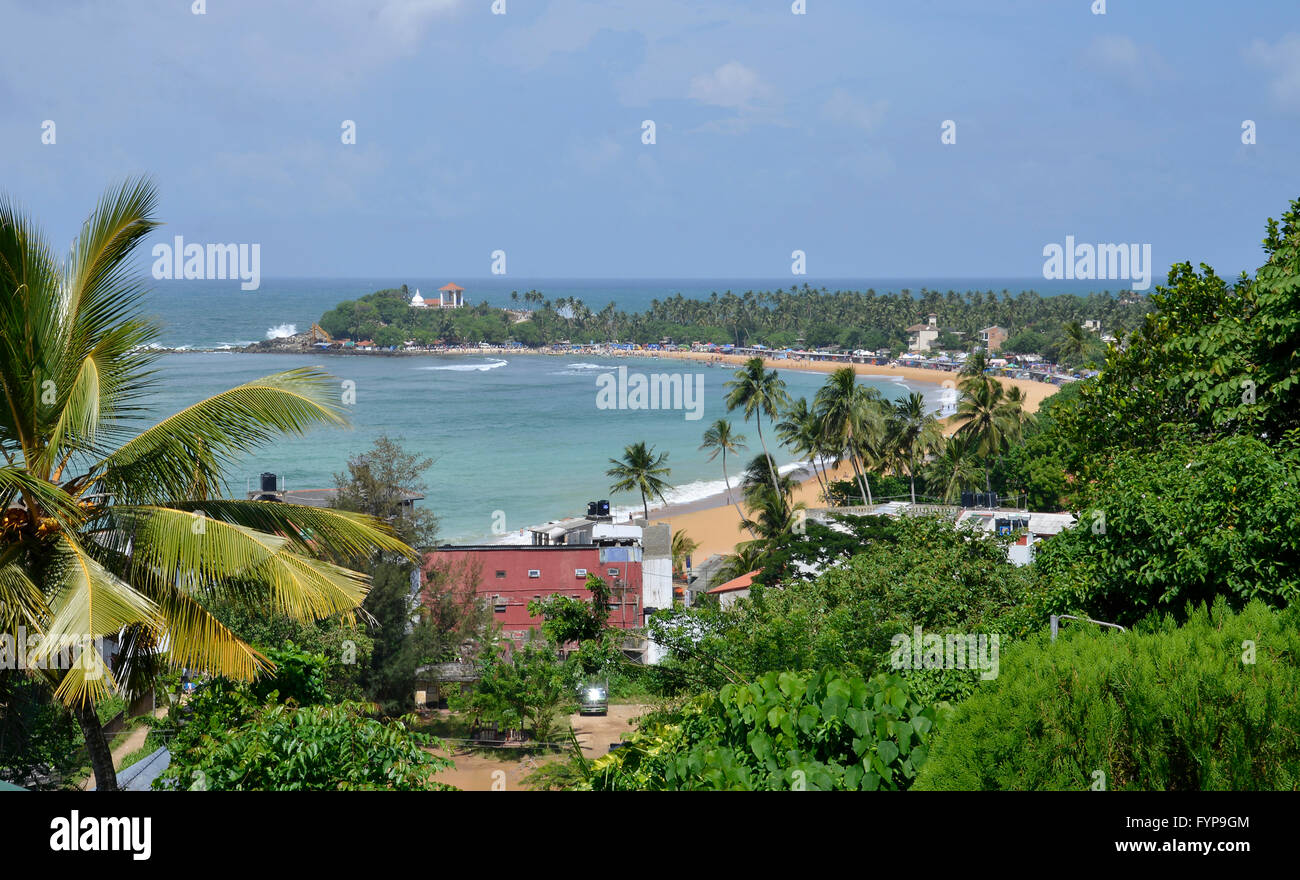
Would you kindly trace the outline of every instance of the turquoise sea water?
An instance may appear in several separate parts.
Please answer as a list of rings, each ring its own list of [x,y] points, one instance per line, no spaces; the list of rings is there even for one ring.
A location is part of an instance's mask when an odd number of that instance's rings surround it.
[[[441,518],[444,541],[493,540],[494,513],[501,511],[509,533],[560,516],[583,513],[586,502],[610,497],[605,469],[627,444],[643,440],[670,454],[672,502],[690,501],[723,491],[720,467],[697,449],[707,424],[727,414],[721,398],[732,370],[674,361],[539,356],[479,357],[383,357],[196,352],[162,357],[156,406],[161,416],[237,383],[296,366],[315,365],[357,385],[351,430],[316,428],[308,436],[283,440],[236,464],[228,489],[238,497],[263,470],[279,474],[290,488],[328,487],[350,457],[366,449],[380,433],[399,437],[410,451],[436,459],[427,476],[429,505]],[[537,289],[550,299],[574,296],[596,309],[611,301],[626,311],[643,311],[654,299],[707,297],[713,292],[769,291],[794,286],[794,279],[627,279],[417,279],[376,277],[364,279],[264,279],[257,291],[242,291],[237,281],[152,281],[144,309],[162,328],[160,344],[173,348],[229,348],[302,331],[338,302],[402,283],[430,292],[449,280],[465,285],[467,301],[509,306],[511,290]],[[704,409],[700,420],[686,420],[681,410],[604,410],[596,408],[597,376],[620,365],[649,372],[700,374],[704,382]],[[883,292],[903,290],[1036,290],[1045,295],[1088,292],[1087,282],[1053,282],[1033,279],[808,279],[810,286]],[[783,370],[792,395],[812,397],[824,376]],[[889,379],[872,380],[892,399],[914,389],[926,392],[934,409],[940,408],[939,389],[925,384],[911,390]],[[754,455],[760,448],[756,431],[733,414]],[[793,458],[777,446],[775,432],[765,427],[769,446],[782,466]],[[612,497],[616,509],[639,508],[639,497]],[[733,476],[744,466],[739,460],[730,468]]]
[[[501,357],[430,357],[328,356],[199,352],[163,355],[159,363],[159,390],[153,402],[161,416],[236,384],[296,366],[319,366],[342,381],[355,382],[356,404],[349,406],[351,429],[319,427],[302,437],[280,440],[238,463],[231,473],[230,494],[239,498],[262,471],[278,473],[288,488],[332,487],[332,474],[344,471],[349,457],[365,450],[381,433],[400,438],[408,451],[436,459],[426,476],[429,492],[424,503],[441,517],[440,539],[457,542],[496,540],[493,516],[500,510],[510,533],[553,518],[584,513],[588,501],[609,498],[617,509],[641,508],[639,496],[610,496],[605,470],[630,442],[644,441],[669,454],[671,501],[688,502],[723,490],[721,467],[698,450],[704,430],[715,419],[728,416],[748,438],[749,456],[761,451],[755,426],[725,409],[723,387],[733,370],[665,359],[525,355]],[[650,373],[678,373],[703,377],[704,401],[700,420],[687,420],[683,410],[614,410],[597,408],[597,376],[622,366]],[[825,375],[781,370],[791,395],[812,397]],[[869,380],[892,399],[907,393],[907,386],[891,379]],[[792,462],[766,423],[763,431],[779,464]],[[728,460],[733,482],[744,462]],[[914,388],[927,392],[938,409],[934,385]]]

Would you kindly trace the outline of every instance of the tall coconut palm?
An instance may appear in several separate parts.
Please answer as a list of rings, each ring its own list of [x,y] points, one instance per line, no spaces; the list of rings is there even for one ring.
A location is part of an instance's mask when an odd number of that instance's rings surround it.
[[[918,393],[913,393],[896,402],[889,419],[886,445],[895,473],[906,471],[910,482],[911,503],[916,503],[915,481],[916,475],[928,455],[936,451],[943,442],[942,428],[933,414],[926,411],[924,397]]]
[[[924,466],[923,472],[927,485],[942,498],[945,503],[952,503],[958,500],[962,492],[976,487],[979,483],[982,467],[972,451],[969,439],[961,434],[956,434],[946,440],[931,461]]]
[[[767,554],[767,541],[755,540],[736,545],[734,553],[726,556],[711,578],[708,587],[714,587],[762,568]]]
[[[674,572],[685,573],[687,560],[699,547],[700,543],[690,538],[685,530],[678,530],[673,532],[671,540],[671,550]]]
[[[965,362],[961,371],[961,375],[972,376],[978,376],[983,374],[988,365],[988,357],[986,351],[982,348],[977,348],[970,352]]]
[[[733,432],[731,423],[725,419],[718,419],[705,431],[700,449],[709,451],[708,461],[712,461],[720,455],[728,501],[733,503],[741,519],[745,518],[738,503],[732,496],[726,464],[727,453],[737,454],[745,448],[745,435]]]
[[[874,459],[879,450],[879,442],[883,434],[884,422],[882,402],[877,391],[858,384],[856,375],[852,367],[844,367],[834,371],[816,394],[816,405],[826,436],[834,439],[838,447],[848,451],[851,465],[858,483],[864,505],[873,503],[869,482],[864,476],[868,456]]]
[[[957,418],[966,420],[956,432],[967,440],[972,452],[984,459],[986,468],[985,473],[986,491],[991,491],[989,471],[990,460],[999,455],[1021,434],[1024,417],[1023,399],[1017,387],[1014,397],[1008,397],[1001,383],[988,377],[981,377],[963,382],[962,396],[958,406]]]
[[[1073,365],[1082,360],[1091,346],[1092,341],[1087,330],[1077,321],[1064,323],[1062,328],[1064,337],[1058,348],[1058,358],[1062,363]]]
[[[792,504],[796,483],[792,476],[773,473],[769,459],[760,455],[753,458],[743,474],[741,486],[750,515],[742,519],[741,527],[746,528],[760,540],[770,541],[783,534],[789,533],[797,520],[798,512],[806,507],[802,502]]]
[[[638,442],[625,447],[623,459],[608,459],[613,466],[605,474],[617,481],[610,486],[612,492],[639,491],[642,497],[644,518],[648,521],[648,497],[656,497],[663,501],[665,491],[671,487],[666,479],[671,471],[665,465],[669,453],[654,454],[653,446],[648,448],[644,442]]]
[[[728,391],[726,402],[729,412],[742,407],[747,422],[751,416],[755,418],[761,445],[769,462],[769,470],[775,475],[776,469],[766,445],[761,426],[762,417],[765,413],[772,421],[788,406],[789,399],[784,380],[779,378],[777,371],[766,369],[762,358],[755,357],[747,360],[742,368],[734,373],[735,378],[725,384]],[[774,480],[774,489],[779,492]]]
[[[0,624],[9,633],[20,626],[42,638],[33,675],[43,678],[80,723],[99,789],[116,789],[113,762],[95,711],[95,702],[163,664],[249,681],[272,667],[268,660],[222,625],[207,609],[215,601],[252,611],[283,613],[303,622],[357,609],[369,580],[342,565],[380,550],[416,556],[387,526],[370,516],[264,501],[223,500],[226,466],[277,436],[300,434],[316,424],[344,424],[336,383],[316,369],[294,369],[250,382],[200,401],[146,428],[146,395],[154,382],[156,326],[138,316],[144,289],[128,263],[136,247],[155,227],[153,185],[136,179],[106,193],[83,226],[66,260],[60,262],[26,216],[8,200],[0,201],[0,464]],[[118,640],[117,663],[106,665],[98,650],[74,649],[105,638]]]
[[[783,535],[791,533],[799,519],[800,512],[807,509],[803,502],[791,504],[788,499],[777,498],[770,487],[763,483],[760,490],[751,495],[751,516],[742,522],[742,526],[758,536],[760,540],[770,542]]]
[[[776,429],[782,440],[797,457],[806,457],[810,460],[823,495],[827,494],[827,487],[823,479],[819,464],[824,440],[821,422],[814,408],[810,406],[806,398],[802,397],[792,403],[785,415],[784,420],[776,425]]]

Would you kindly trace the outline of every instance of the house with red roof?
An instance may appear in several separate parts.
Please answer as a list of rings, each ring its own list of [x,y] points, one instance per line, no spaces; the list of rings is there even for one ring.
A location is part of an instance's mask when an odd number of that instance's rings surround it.
[[[760,568],[712,588],[706,592],[717,597],[721,608],[726,609],[735,604],[739,599],[748,597],[755,576],[761,572]]]

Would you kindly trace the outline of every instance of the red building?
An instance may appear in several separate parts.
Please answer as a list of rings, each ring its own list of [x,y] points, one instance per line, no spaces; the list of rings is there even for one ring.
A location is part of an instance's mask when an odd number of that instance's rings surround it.
[[[596,574],[610,586],[609,624],[622,628],[641,627],[644,621],[641,548],[637,546],[560,545],[468,545],[443,547],[426,555],[426,569],[436,581],[440,572],[454,571],[474,580],[477,595],[493,609],[496,621],[511,640],[521,641],[528,631],[540,627],[542,618],[530,616],[527,609],[528,603],[557,593],[589,601],[592,595],[585,587],[587,575]]]

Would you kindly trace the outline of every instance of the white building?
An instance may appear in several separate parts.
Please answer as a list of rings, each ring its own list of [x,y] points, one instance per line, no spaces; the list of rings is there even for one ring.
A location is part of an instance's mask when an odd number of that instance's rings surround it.
[[[931,350],[932,344],[936,342],[940,334],[940,329],[937,322],[937,315],[931,312],[927,317],[926,322],[907,327],[909,351],[918,352],[927,352]]]

